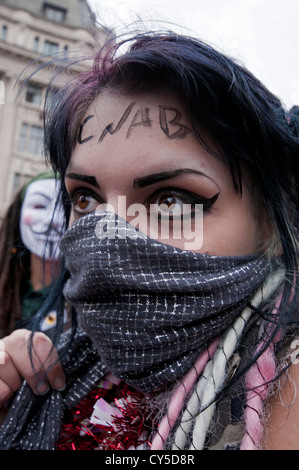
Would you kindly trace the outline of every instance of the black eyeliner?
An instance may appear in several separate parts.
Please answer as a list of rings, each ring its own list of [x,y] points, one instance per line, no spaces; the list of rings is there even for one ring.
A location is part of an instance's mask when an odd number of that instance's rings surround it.
[[[208,212],[214,204],[218,198],[219,192],[214,195],[213,197],[209,198],[205,198],[192,194],[187,191],[176,188],[165,188],[156,191],[151,197],[152,200],[160,195],[167,194],[187,199],[185,200],[187,201],[182,203],[188,205],[202,204],[203,208],[203,212]],[[170,219],[174,219],[176,217],[171,215],[171,211],[168,212],[170,213],[166,216],[161,215],[159,212],[157,216],[159,220],[161,218],[166,217]],[[194,211],[189,213],[191,218],[192,218],[196,215]],[[178,217],[182,218],[186,217],[186,214],[182,214]]]
[[[208,199],[202,199],[203,201],[203,210],[205,211],[210,209],[216,201],[218,199],[219,193],[219,192],[212,197]]]
[[[81,212],[75,209],[75,203],[76,203],[75,199],[78,194],[80,194],[91,197],[96,200],[100,205],[101,203],[98,193],[97,195],[94,191],[89,188],[85,187],[78,187],[68,193],[68,198],[71,205],[71,208],[74,213],[79,214],[82,216],[84,215],[84,212]]]
[[[94,191],[89,188],[85,187],[79,187],[68,193],[70,200],[73,202],[75,198],[78,193],[83,194],[87,196],[90,196],[97,200],[99,199],[99,197]]]

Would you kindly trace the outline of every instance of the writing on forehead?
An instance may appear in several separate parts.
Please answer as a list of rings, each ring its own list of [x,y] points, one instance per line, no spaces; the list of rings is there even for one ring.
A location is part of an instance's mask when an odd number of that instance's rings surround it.
[[[108,134],[112,135],[116,133],[126,126],[126,133],[125,138],[128,139],[132,134],[135,128],[141,126],[145,128],[151,128],[153,121],[151,117],[153,111],[148,107],[135,108],[136,103],[132,102],[125,110],[117,122],[113,122],[108,124],[99,136],[89,135],[85,131],[85,126],[89,120],[93,119],[95,115],[88,115],[84,120],[79,129],[78,136],[78,143],[83,144],[97,137],[99,144],[103,141]],[[181,139],[191,132],[189,128],[181,122],[182,114],[179,110],[174,107],[169,106],[159,105],[158,108],[159,121],[158,123],[161,130],[169,139]]]

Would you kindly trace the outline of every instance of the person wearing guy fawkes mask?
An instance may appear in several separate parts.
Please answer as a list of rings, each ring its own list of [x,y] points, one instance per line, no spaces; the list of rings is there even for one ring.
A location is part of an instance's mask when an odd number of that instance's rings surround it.
[[[63,232],[63,225],[62,208],[60,203],[56,204],[60,186],[52,171],[47,171],[34,177],[19,191],[11,204],[3,221],[0,236],[0,259],[1,265],[0,290],[0,321],[1,335],[3,336],[14,329],[23,326],[36,313],[43,303],[51,283],[59,270],[60,262],[59,240]],[[55,324],[55,312],[50,312],[41,326],[41,330],[47,330]]]

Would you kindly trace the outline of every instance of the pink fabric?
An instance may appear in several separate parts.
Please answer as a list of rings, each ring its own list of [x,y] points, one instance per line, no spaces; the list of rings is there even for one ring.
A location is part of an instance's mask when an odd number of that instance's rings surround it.
[[[247,394],[247,401],[244,416],[247,424],[245,433],[241,447],[241,450],[254,450],[262,437],[263,431],[263,427],[261,419],[263,408],[263,401],[267,398],[269,387],[269,383],[275,376],[276,368],[275,357],[273,353],[273,342],[259,358],[254,366],[252,366],[246,377],[246,386],[249,390]]]
[[[199,357],[193,366],[186,375],[183,380],[178,386],[174,393],[170,403],[167,415],[164,416],[159,426],[159,429],[152,442],[151,450],[162,450],[166,439],[169,433],[176,421],[184,402],[185,397],[190,391],[209,360],[214,354],[217,348],[219,339],[215,339],[211,344]]]
[[[274,353],[274,344],[280,339],[280,334],[278,333],[271,344],[265,350],[257,360],[257,361],[249,370],[246,377],[246,387],[248,390],[247,394],[246,407],[244,414],[246,428],[240,449],[243,450],[255,450],[257,447],[262,437],[264,429],[262,424],[263,402],[267,398],[271,382],[275,378],[276,372],[276,361]],[[273,314],[277,313],[281,300],[281,296],[279,296]],[[257,350],[258,353],[265,345],[265,341],[262,341]]]

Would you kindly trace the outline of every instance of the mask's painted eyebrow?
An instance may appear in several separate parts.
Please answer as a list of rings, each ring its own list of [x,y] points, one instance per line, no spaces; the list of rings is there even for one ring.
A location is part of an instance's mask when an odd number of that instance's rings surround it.
[[[142,177],[134,179],[133,187],[142,188],[150,185],[155,184],[168,179],[174,178],[182,174],[194,174],[202,176],[211,180],[219,189],[219,186],[214,179],[199,170],[195,170],[187,168],[179,169],[168,171],[152,174]]]
[[[99,189],[100,189],[100,187],[95,177],[93,176],[86,175],[74,173],[67,173],[65,176],[66,178],[79,180],[87,183]]]
[[[30,193],[30,198],[35,198],[36,196],[40,196],[47,199],[51,201],[52,199],[53,198],[48,195],[41,192],[35,192],[31,194]]]

